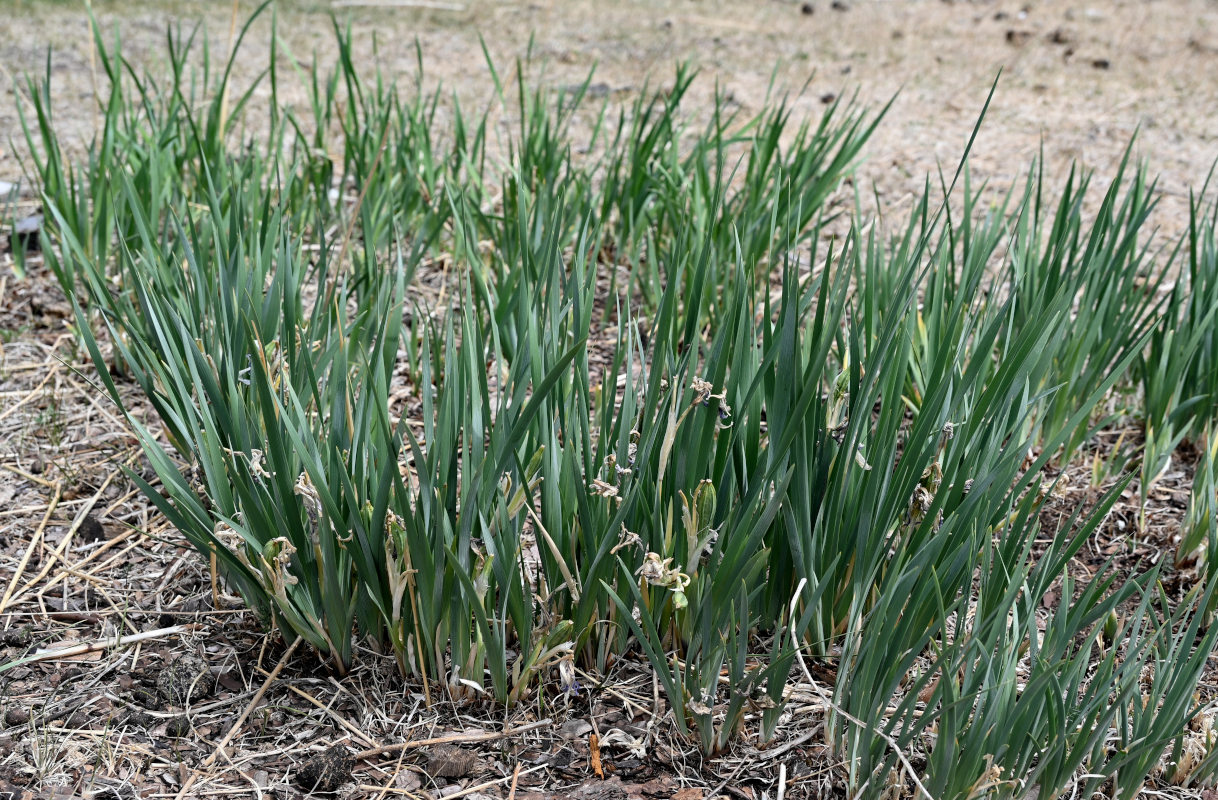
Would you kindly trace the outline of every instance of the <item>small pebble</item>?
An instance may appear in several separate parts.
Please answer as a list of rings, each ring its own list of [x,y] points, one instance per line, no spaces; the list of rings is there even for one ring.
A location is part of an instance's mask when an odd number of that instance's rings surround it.
[[[11,708],[5,712],[4,719],[5,725],[9,727],[21,726],[29,722],[29,711],[23,708]]]

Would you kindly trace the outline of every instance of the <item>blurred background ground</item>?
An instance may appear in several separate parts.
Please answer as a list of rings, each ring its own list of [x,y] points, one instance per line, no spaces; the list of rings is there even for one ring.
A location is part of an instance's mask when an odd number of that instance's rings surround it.
[[[860,100],[876,106],[897,95],[892,110],[867,149],[861,184],[875,183],[891,202],[919,188],[925,175],[942,164],[954,168],[995,76],[1002,70],[999,88],[974,153],[975,174],[1008,184],[1043,147],[1047,166],[1056,175],[1074,161],[1110,174],[1134,133],[1168,197],[1183,201],[1218,156],[1213,119],[1218,85],[1218,3],[1213,0],[1135,0],[1104,2],[810,0],[806,2],[604,2],[540,0],[525,2],[371,0],[347,3],[279,2],[279,34],[297,58],[333,61],[330,12],[352,25],[358,54],[393,78],[414,79],[417,41],[429,81],[445,84],[468,107],[488,102],[492,88],[481,42],[503,73],[530,49],[555,85],[574,83],[595,66],[598,91],[624,95],[671,79],[674,63],[685,60],[703,70],[687,105],[695,110],[719,85],[745,113],[761,109],[770,87],[795,94],[794,113],[814,119],[827,97],[858,92]],[[89,35],[80,4],[11,0],[0,24],[0,67],[13,78],[42,71],[50,47],[59,125],[86,140],[91,133]],[[141,3],[95,1],[94,10],[107,33],[121,32],[126,55],[137,64],[162,59],[166,25],[202,23],[220,49],[228,41],[232,4],[221,0]],[[239,86],[264,68],[269,18],[254,27],[239,64]],[[20,149],[0,140],[0,180],[20,174]],[[0,104],[0,132],[19,133],[14,101]]]
[[[70,309],[35,257],[29,279],[17,280],[6,252],[0,255],[0,663],[55,645],[86,645],[122,633],[148,637],[131,649],[54,653],[0,674],[0,797],[176,797],[194,779],[185,796],[294,797],[300,793],[298,775],[336,745],[351,752],[393,741],[447,737],[454,746],[482,731],[549,718],[555,722],[473,751],[433,748],[363,760],[343,796],[521,797],[543,788],[553,796],[702,798],[716,787],[748,800],[775,796],[778,756],[795,754],[787,796],[817,796],[832,785],[829,773],[819,772],[816,731],[796,731],[782,748],[761,754],[744,745],[711,762],[655,726],[655,685],[640,671],[611,675],[613,690],[590,692],[573,706],[503,711],[424,707],[417,687],[403,686],[384,659],[365,652],[360,669],[341,685],[307,657],[289,662],[260,704],[252,701],[284,649],[231,601],[214,602],[204,564],[184,549],[117,467],[141,468],[134,441],[96,389],[67,329]],[[671,80],[675,63],[686,60],[701,70],[685,106],[695,118],[718,86],[745,115],[759,111],[774,93],[791,93],[794,116],[815,122],[826,103],[845,94],[875,107],[896,98],[865,152],[854,185],[866,195],[874,185],[886,213],[898,212],[938,169],[953,170],[999,69],[1000,85],[973,151],[973,175],[1002,189],[1014,183],[1042,149],[1049,173],[1063,179],[1072,161],[1111,176],[1136,131],[1135,155],[1147,160],[1165,197],[1156,219],[1169,234],[1185,225],[1189,187],[1199,187],[1218,153],[1213,111],[1218,102],[1218,2],[977,2],[826,0],[810,2],[396,2],[340,4],[283,0],[278,6],[278,34],[297,59],[335,60],[330,13],[351,27],[362,66],[409,85],[421,52],[428,85],[443,84],[469,109],[492,103],[493,88],[482,42],[503,77],[531,50],[531,75],[558,87],[580,82],[594,66],[593,92],[617,100]],[[28,188],[2,208],[18,215],[35,210],[17,112],[26,74],[43,74],[49,48],[56,124],[83,152],[92,133],[95,77],[86,16],[80,3],[6,1],[0,15],[0,180]],[[92,6],[107,38],[121,33],[125,57],[140,67],[163,63],[166,26],[200,22],[218,52],[226,48],[233,16],[230,2],[96,2]],[[247,85],[265,65],[271,22],[265,16],[253,26],[237,64],[237,87]],[[1187,474],[1168,473],[1152,498],[1159,520],[1178,519],[1187,496]],[[593,723],[600,735],[609,782],[588,782]],[[224,734],[247,707],[253,709],[233,747],[207,765]],[[288,102],[305,103],[303,92],[288,75],[283,86]],[[204,694],[182,698],[181,677]],[[1163,541],[1129,545],[1145,554]],[[240,0],[239,20],[254,7]]]

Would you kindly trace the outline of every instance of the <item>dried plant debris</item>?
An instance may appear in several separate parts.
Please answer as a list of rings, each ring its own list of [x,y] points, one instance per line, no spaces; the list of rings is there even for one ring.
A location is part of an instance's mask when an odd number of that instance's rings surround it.
[[[429,749],[427,761],[427,773],[433,777],[449,779],[469,777],[480,773],[486,768],[484,763],[475,752],[460,747],[440,745]]]

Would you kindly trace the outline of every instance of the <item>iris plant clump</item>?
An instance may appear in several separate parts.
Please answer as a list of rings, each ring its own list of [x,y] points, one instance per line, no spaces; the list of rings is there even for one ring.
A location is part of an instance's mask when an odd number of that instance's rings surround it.
[[[109,90],[98,134],[83,161],[65,158],[51,113],[49,78],[29,81],[23,119],[55,241],[46,258],[76,306],[76,327],[112,399],[125,409],[122,383],[135,384],[155,409],[155,422],[128,417],[160,484],[130,476],[233,591],[287,637],[301,637],[340,674],[352,666],[357,642],[388,652],[430,695],[509,704],[576,691],[575,666],[594,672],[631,653],[648,659],[664,690],[674,724],[714,754],[741,737],[769,740],[786,718],[790,687],[817,660],[833,669],[824,737],[845,766],[851,793],[877,797],[912,773],[934,797],[1057,795],[1075,780],[1130,798],[1151,774],[1185,782],[1209,777],[1213,757],[1178,768],[1198,706],[1194,691],[1214,642],[1210,573],[1182,598],[1164,595],[1157,566],[1128,578],[1105,563],[1085,582],[1068,568],[1134,474],[1054,531],[1042,528],[1040,510],[1054,487],[1045,470],[1083,455],[1094,432],[1122,417],[1144,422],[1143,487],[1181,440],[1213,441],[1215,267],[1213,209],[1199,200],[1183,241],[1160,248],[1149,230],[1156,189],[1144,170],[1126,162],[1092,218],[1082,212],[1094,178],[1076,173],[1058,189],[1036,169],[996,203],[970,180],[966,159],[939,191],[928,186],[906,219],[877,224],[829,205],[883,115],[840,101],[802,124],[785,99],[748,118],[719,98],[698,123],[683,102],[692,71],[620,108],[589,96],[590,81],[561,91],[529,84],[525,63],[513,88],[490,69],[500,103],[519,124],[500,142],[493,111],[472,116],[453,103],[441,125],[442,94],[364,77],[347,32],[337,27],[337,65],[299,65],[311,103],[299,110],[279,101],[289,59],[271,35],[269,131],[243,127],[253,89],[233,86],[232,67],[191,69],[194,35],[169,35],[170,75],[143,75],[95,36]],[[1181,554],[1214,552],[1213,444]]]

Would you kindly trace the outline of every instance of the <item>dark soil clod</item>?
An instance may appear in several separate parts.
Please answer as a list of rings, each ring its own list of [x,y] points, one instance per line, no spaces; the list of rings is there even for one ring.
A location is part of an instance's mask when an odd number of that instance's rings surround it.
[[[305,762],[295,776],[296,784],[309,793],[319,793],[330,794],[335,792],[351,778],[351,774],[355,761],[342,746],[334,746]]]
[[[183,738],[188,737],[191,733],[192,728],[189,718],[185,715],[180,715],[170,719],[167,724],[166,729],[166,734],[171,737],[176,738]]]
[[[133,711],[124,719],[124,724],[133,728],[143,731],[153,727],[157,724],[157,719],[151,715],[143,711]]]
[[[78,530],[78,535],[83,543],[92,543],[106,539],[106,534],[103,526],[93,515],[87,515],[81,523]]]
[[[131,694],[133,701],[145,708],[156,709],[162,704],[159,696],[155,690],[140,686],[132,689]]]
[[[190,654],[179,657],[158,674],[156,681],[157,698],[165,705],[184,706],[189,702],[195,702],[209,696],[214,689],[215,679],[205,661]]]
[[[6,647],[23,648],[28,646],[32,640],[32,634],[28,626],[22,626],[22,627],[6,631],[0,634],[0,644]]]
[[[806,2],[801,5],[801,13],[804,15],[814,15],[815,8],[813,4],[809,2]]]
[[[1049,34],[1048,39],[1052,44],[1063,45],[1071,44],[1073,42],[1073,38],[1070,33],[1061,28],[1057,28]]]

